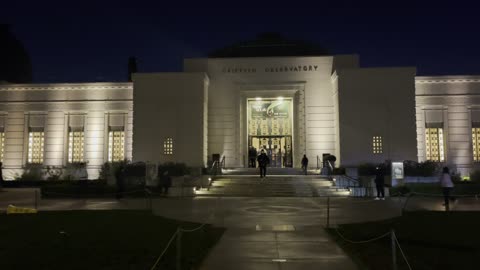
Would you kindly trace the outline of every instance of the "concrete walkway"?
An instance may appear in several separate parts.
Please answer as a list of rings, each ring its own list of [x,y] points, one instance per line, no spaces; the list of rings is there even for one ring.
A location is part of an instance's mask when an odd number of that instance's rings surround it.
[[[114,209],[150,209],[155,214],[174,219],[213,224],[220,227],[226,227],[227,231],[204,262],[201,269],[307,269],[357,269],[352,261],[328,236],[324,230],[327,220],[327,197],[210,197],[182,198],[160,198],[152,200],[152,209],[145,198],[131,199],[38,199],[35,204],[35,189],[4,189],[0,194],[0,210],[4,210],[10,204],[27,207],[37,207],[41,211],[53,210]],[[394,198],[383,201],[376,201],[369,199],[342,197],[344,198],[330,198],[329,209],[329,221],[331,225],[379,220],[399,216],[407,198]],[[434,210],[443,211],[442,198],[422,197],[409,198],[406,210]],[[480,201],[473,198],[461,198],[452,204],[452,211],[480,210]]]

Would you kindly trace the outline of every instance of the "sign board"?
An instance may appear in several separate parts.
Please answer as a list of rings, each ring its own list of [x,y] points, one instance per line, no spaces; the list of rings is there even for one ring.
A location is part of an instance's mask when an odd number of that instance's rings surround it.
[[[271,101],[251,102],[251,115],[252,119],[257,118],[288,118],[289,102],[287,101],[283,101],[273,100]]]
[[[403,162],[392,162],[392,171],[391,169],[392,177],[392,182],[395,178],[397,180],[404,179],[404,167]]]

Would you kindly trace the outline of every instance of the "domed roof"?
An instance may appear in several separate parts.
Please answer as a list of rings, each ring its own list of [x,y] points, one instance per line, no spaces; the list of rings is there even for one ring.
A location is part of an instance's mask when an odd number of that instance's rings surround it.
[[[32,68],[30,58],[27,52],[20,41],[19,42],[10,30],[8,25],[0,24],[0,59],[2,59],[0,62],[0,82],[5,81],[11,83],[30,83],[32,80]]]
[[[278,33],[264,33],[259,35],[258,35],[256,39],[237,43],[211,52],[208,56],[212,58],[227,58],[250,57],[263,57],[286,56],[320,56],[329,55],[328,50],[316,44],[304,41],[292,40],[286,39]]]

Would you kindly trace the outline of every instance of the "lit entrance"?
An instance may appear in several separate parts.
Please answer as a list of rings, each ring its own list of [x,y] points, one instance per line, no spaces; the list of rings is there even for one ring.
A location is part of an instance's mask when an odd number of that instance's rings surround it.
[[[293,150],[292,127],[292,100],[281,98],[257,98],[255,99],[247,99],[248,127],[248,147],[254,147],[259,155],[262,148],[270,158],[270,167],[293,167]]]

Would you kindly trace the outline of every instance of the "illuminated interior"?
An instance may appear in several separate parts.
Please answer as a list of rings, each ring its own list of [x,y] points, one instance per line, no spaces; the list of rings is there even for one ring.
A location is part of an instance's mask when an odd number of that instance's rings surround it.
[[[476,128],[472,128],[472,135],[473,153],[473,160],[477,162],[479,162],[480,160],[480,151],[479,153],[480,147],[480,128],[478,127],[474,127]]]
[[[33,132],[29,132],[28,151],[28,163],[35,164],[41,164],[43,163],[44,143],[44,132],[42,131],[31,131]]]
[[[171,138],[167,138],[164,142],[164,154],[167,155],[173,155],[173,139]]]
[[[111,162],[116,162],[123,161],[125,158],[124,151],[125,145],[124,147],[125,140],[124,131],[109,131],[109,139],[108,137],[109,142],[108,147],[109,145],[108,152],[108,161]]]
[[[443,162],[444,160],[444,142],[443,129],[441,128],[426,128],[425,131],[426,153],[426,159],[432,161],[436,161]]]
[[[248,139],[248,147],[254,147],[259,155],[262,148],[269,157],[271,167],[293,167],[293,150],[292,127],[293,114],[292,113],[292,100],[283,97],[273,98],[257,98],[253,99],[247,99]]]
[[[373,149],[373,153],[376,154],[382,154],[383,152],[383,146],[382,137],[380,136],[373,136],[373,146],[372,144]]]
[[[84,160],[84,132],[82,131],[69,131],[68,152],[68,162],[71,163],[83,162]]]

